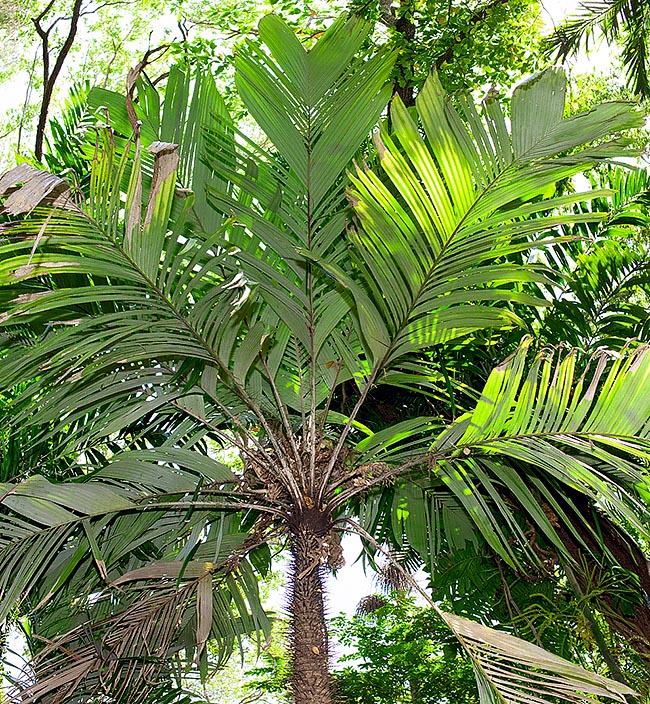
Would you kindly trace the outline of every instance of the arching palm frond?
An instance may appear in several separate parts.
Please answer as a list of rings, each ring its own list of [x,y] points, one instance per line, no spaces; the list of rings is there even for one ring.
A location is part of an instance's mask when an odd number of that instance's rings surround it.
[[[391,554],[384,549],[367,531],[353,520],[349,520],[352,529],[389,560],[393,567],[411,587],[420,594],[447,627],[454,633],[472,664],[476,679],[481,704],[540,704],[562,702],[573,704],[584,701],[585,696],[597,696],[624,703],[638,694],[622,682],[612,680],[585,669],[536,645],[524,641],[508,633],[476,623],[458,615],[445,612]]]
[[[530,355],[530,340],[515,355],[492,372],[475,410],[461,417],[440,433],[431,450],[425,445],[436,428],[420,426],[418,439],[384,447],[380,438],[369,437],[358,444],[366,470],[365,486],[379,485],[391,472],[387,463],[399,459],[408,467],[428,462],[430,479],[419,476],[414,483],[399,483],[389,506],[397,537],[403,534],[428,562],[445,546],[461,549],[475,531],[499,557],[518,569],[539,559],[530,544],[528,532],[531,526],[555,553],[572,560],[555,529],[561,523],[569,528],[582,512],[571,504],[572,491],[587,496],[602,514],[646,537],[648,530],[645,505],[648,494],[648,478],[644,466],[650,447],[649,405],[650,354],[644,346],[612,360],[604,353],[595,358],[584,374],[577,371],[577,354],[549,350]],[[363,526],[375,533],[380,505],[373,499],[367,509]],[[586,531],[591,530],[584,515]]]
[[[556,198],[540,197],[553,192],[555,182],[587,168],[601,158],[622,148],[616,141],[595,147],[577,148],[609,133],[609,119],[623,129],[638,124],[638,118],[621,103],[610,103],[577,118],[563,119],[565,80],[562,74],[551,70],[519,87],[513,96],[511,134],[496,102],[487,102],[485,122],[467,101],[457,111],[434,77],[429,80],[416,102],[425,137],[399,101],[393,104],[394,135],[383,131],[377,144],[389,184],[385,184],[371,172],[359,169],[353,179],[351,198],[363,229],[351,236],[357,248],[359,278],[363,278],[363,287],[329,262],[322,265],[348,287],[356,302],[364,340],[374,358],[374,378],[390,383],[390,370],[410,354],[486,328],[518,324],[512,309],[497,302],[542,303],[518,288],[519,283],[545,281],[542,268],[516,266],[498,259],[531,248],[534,239],[540,247],[560,223],[598,221],[607,216],[597,213],[568,214],[564,210],[584,197],[577,194]]]
[[[36,633],[55,645],[44,650],[37,665],[38,681],[20,694],[41,699],[54,689],[63,698],[71,696],[69,688],[95,690],[114,676],[125,677],[133,695],[142,698],[169,667],[169,657],[182,646],[191,661],[193,644],[202,645],[210,633],[225,658],[243,634],[268,627],[246,557],[263,539],[253,539],[242,526],[242,513],[250,508],[242,497],[218,500],[242,480],[195,445],[214,427],[219,439],[239,408],[227,384],[212,406],[199,397],[180,364],[183,358],[209,359],[204,340],[179,321],[179,307],[200,301],[193,274],[213,280],[212,265],[221,274],[209,240],[188,244],[177,238],[163,241],[172,208],[175,173],[172,147],[157,150],[149,198],[136,228],[133,217],[139,173],[131,169],[125,213],[120,183],[128,154],[117,160],[109,139],[95,159],[88,202],[48,212],[35,211],[29,220],[11,224],[4,244],[13,254],[5,259],[10,282],[18,291],[17,307],[3,318],[9,327],[20,314],[42,333],[43,349],[32,357],[32,381],[19,392],[14,420],[41,429],[42,438],[66,437],[66,446],[58,451],[86,453],[81,482],[51,483],[37,476],[3,485],[1,539],[3,613],[8,614],[23,599],[42,613]],[[141,637],[142,625],[127,614],[148,612],[155,624],[156,584],[163,577],[154,570],[161,559],[183,568],[191,556],[212,564],[222,587],[208,592],[198,586],[178,602],[175,581],[185,570],[173,574],[164,619],[169,628],[157,656],[144,667],[129,666],[154,645]],[[7,358],[2,381],[10,387],[25,373],[25,348]],[[105,673],[99,642],[113,652],[116,623],[122,631],[123,650],[109,655],[111,674]],[[119,586],[119,578],[132,569],[147,571],[149,583]],[[48,229],[42,239],[31,237],[25,228],[36,222]],[[45,260],[55,246],[66,253],[53,266]],[[25,405],[38,396],[41,403],[36,415]],[[179,621],[180,602],[188,606],[186,620]],[[85,625],[76,629],[74,602]],[[29,474],[27,467],[15,466],[14,475]],[[158,435],[156,455],[150,451],[155,431]],[[138,342],[129,336],[136,330],[143,335]],[[71,338],[77,335],[80,344],[73,350]],[[199,605],[200,623],[191,614]],[[126,446],[149,448],[124,452]],[[138,441],[139,432],[145,432],[147,441]],[[214,373],[213,388],[221,385]],[[105,451],[94,452],[100,442]]]
[[[68,701],[104,691],[124,702],[144,702],[162,681],[171,679],[176,659],[182,673],[193,659],[205,672],[208,663],[203,650],[209,635],[220,657],[216,664],[223,662],[245,635],[259,631],[269,635],[269,624],[251,584],[257,585],[250,564],[244,560],[237,565],[220,566],[210,562],[187,562],[153,563],[123,575],[112,583],[113,591],[95,597],[90,606],[71,612],[69,604],[52,604],[41,610],[41,619],[34,640],[44,642],[14,691],[9,695],[19,697],[21,701]],[[127,582],[133,582],[127,590],[123,587]],[[226,542],[224,548],[233,547]]]
[[[578,225],[567,230],[580,238],[567,245],[554,245],[545,255],[554,268],[561,272],[564,282],[561,291],[552,299],[551,304],[540,316],[539,336],[550,341],[561,339],[577,347],[620,349],[633,337],[646,342],[650,331],[650,322],[645,304],[650,265],[643,238],[649,224],[647,208],[650,191],[650,174],[642,169],[628,169],[618,168],[596,174],[591,181],[598,187],[605,187],[613,190],[610,198],[600,198],[579,207],[607,213],[607,218],[596,226]]]
[[[606,375],[607,361],[605,354],[596,360],[591,379],[576,377],[574,354],[555,359],[540,354],[528,372],[525,366],[525,350],[521,350],[508,362],[493,372],[483,392],[482,398],[472,415],[458,420],[437,442],[438,449],[454,445],[455,458],[441,464],[441,478],[470,514],[488,516],[482,510],[474,482],[480,482],[486,495],[491,497],[508,525],[517,532],[517,520],[500,496],[498,486],[502,486],[515,503],[526,507],[527,515],[558,550],[562,548],[551,526],[553,512],[547,517],[542,504],[546,501],[561,517],[562,511],[557,496],[562,496],[562,485],[588,495],[605,514],[635,528],[642,536],[647,532],[644,503],[647,492],[647,477],[640,460],[646,460],[648,451],[647,390],[650,355],[643,347],[627,356],[616,359]],[[494,462],[497,457],[507,457],[513,464]],[[487,528],[484,537],[496,548]],[[624,459],[621,452],[638,459]]]

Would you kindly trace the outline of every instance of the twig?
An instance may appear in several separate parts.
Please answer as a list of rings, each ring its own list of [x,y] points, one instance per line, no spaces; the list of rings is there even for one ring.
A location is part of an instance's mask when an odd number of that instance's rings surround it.
[[[543,644],[535,627],[531,620],[523,613],[512,596],[510,588],[506,581],[501,562],[498,558],[497,564],[507,606],[511,621],[515,624],[515,617],[511,608],[511,604],[516,609],[517,615],[525,620],[539,647],[544,648]]]
[[[23,129],[30,97],[32,92],[33,83],[33,79],[35,71],[38,50],[36,50],[29,75],[24,104],[19,123],[17,145],[16,149],[17,153],[20,153]]]

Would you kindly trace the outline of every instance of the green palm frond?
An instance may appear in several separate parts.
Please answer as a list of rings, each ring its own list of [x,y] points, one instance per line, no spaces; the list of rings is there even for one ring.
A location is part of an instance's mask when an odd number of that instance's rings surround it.
[[[582,204],[578,208],[596,210],[607,214],[607,218],[595,227],[581,224],[565,229],[578,238],[571,243],[554,245],[544,254],[554,269],[560,271],[564,282],[560,294],[553,297],[551,305],[542,313],[538,335],[550,341],[562,339],[578,347],[620,349],[633,337],[647,342],[649,326],[646,298],[649,264],[642,236],[648,227],[648,195],[650,191],[650,175],[643,169],[617,168],[592,176],[593,187],[613,189],[609,198],[596,198],[590,205]]]
[[[629,339],[649,340],[650,321],[645,302],[645,290],[650,281],[648,261],[644,249],[622,239],[605,239],[595,242],[577,257],[573,271],[567,273],[563,296],[554,301],[542,321],[540,334],[549,339],[557,339],[561,336],[574,345],[589,348],[621,349]]]
[[[178,538],[178,515],[184,511],[199,510],[197,517],[186,522],[185,531],[189,534],[206,509],[241,511],[241,501],[219,501],[218,496],[229,496],[228,484],[239,481],[228,469],[199,453],[170,448],[165,456],[151,451],[123,453],[95,472],[90,481],[53,483],[36,474],[21,483],[2,485],[3,520],[0,529],[0,550],[5,567],[0,578],[2,593],[0,607],[4,615],[45,576],[48,597],[58,591],[79,564],[93,558],[102,562],[105,570],[109,570],[140,542],[156,535],[174,543]],[[66,560],[55,570],[50,562],[60,550],[66,551]],[[161,518],[161,511],[172,513],[165,523]],[[105,541],[110,548],[100,550],[99,544]],[[71,540],[81,544],[70,550]],[[122,542],[128,551],[116,546]]]
[[[88,206],[40,214],[11,228],[6,248],[12,252],[2,262],[10,281],[37,280],[30,293],[18,298],[18,308],[3,317],[10,325],[17,313],[47,329],[55,315],[61,329],[58,335],[45,338],[39,357],[31,361],[42,371],[39,379],[23,395],[28,398],[54,380],[71,379],[85,366],[84,378],[66,389],[53,387],[43,401],[41,420],[66,417],[62,424],[87,426],[87,415],[98,402],[111,405],[116,415],[101,430],[106,434],[186,394],[187,381],[178,365],[182,358],[193,358],[224,372],[228,366],[238,339],[220,340],[230,325],[230,313],[240,291],[235,287],[219,287],[225,283],[222,265],[226,253],[213,238],[187,241],[166,238],[164,225],[171,212],[175,183],[173,150],[156,153],[157,182],[142,216],[142,225],[128,234],[130,211],[120,220],[122,205],[120,183],[128,152],[115,164],[115,152],[108,143],[93,167]],[[48,227],[47,248],[57,247],[62,256],[32,253],[32,240],[22,232],[40,219]],[[93,289],[37,281],[40,275],[81,273],[92,278]],[[7,386],[24,374],[19,356],[5,367]],[[170,395],[156,398],[168,379],[178,380]],[[231,392],[237,396],[237,379],[229,375]],[[128,191],[135,189],[138,176],[133,171]],[[86,341],[82,346],[70,345],[73,337]],[[227,301],[227,305],[215,310],[215,303]],[[218,384],[217,375],[213,374],[213,388]],[[77,396],[74,386],[85,388]],[[43,267],[39,266],[45,256],[49,260]],[[205,284],[212,285],[205,298]],[[112,375],[112,383],[107,383],[106,374]]]
[[[94,126],[95,121],[94,116],[88,106],[87,99],[90,88],[90,82],[86,81],[72,86],[68,97],[63,106],[60,118],[50,118],[49,123],[50,135],[45,136],[46,149],[43,158],[49,170],[55,173],[61,173],[70,169],[77,176],[85,172],[81,149],[88,133]],[[80,186],[87,186],[82,176]]]
[[[291,31],[276,16],[267,16],[260,23],[260,38],[269,48],[270,56],[254,45],[239,53],[236,60],[238,90],[252,115],[290,166],[302,192],[308,194],[308,203],[301,204],[308,229],[300,237],[304,246],[316,247],[314,225],[309,220],[325,216],[326,196],[337,181],[387,102],[391,89],[388,79],[393,62],[382,52],[365,62],[355,58],[369,33],[370,24],[358,17],[345,22],[341,17],[311,51],[307,52]]]
[[[349,315],[349,302],[336,290],[330,277],[311,265],[312,255],[338,260],[345,255],[344,171],[384,108],[391,91],[390,75],[394,57],[382,51],[370,59],[354,58],[367,37],[371,25],[358,18],[346,23],[339,19],[309,53],[276,17],[269,16],[260,22],[260,37],[271,53],[254,44],[236,56],[237,85],[246,106],[272,142],[277,153],[265,154],[257,147],[242,142],[231,156],[218,139],[214,139],[211,160],[214,169],[234,182],[237,192],[231,195],[211,190],[211,201],[221,212],[234,214],[237,223],[228,230],[228,241],[240,250],[232,260],[234,278],[246,272],[245,279],[267,306],[260,321],[269,340],[277,338],[274,368],[280,379],[270,394],[296,412],[314,415],[315,408],[325,400],[335,385],[357,373],[355,336],[346,320]]]
[[[61,701],[108,685],[113,693],[124,691],[124,700],[145,701],[159,677],[169,676],[171,660],[183,651],[183,663],[194,660],[206,669],[205,641],[210,638],[218,658],[225,661],[244,634],[268,633],[269,623],[259,599],[257,577],[246,555],[269,537],[267,533],[250,534],[241,530],[240,508],[233,506],[229,516],[224,514],[215,495],[223,485],[203,483],[176,469],[176,461],[186,463],[176,450],[170,457],[170,468],[126,457],[110,464],[102,476],[85,483],[47,484],[37,476],[15,488],[23,503],[11,502],[4,507],[2,524],[3,554],[3,605],[14,610],[23,590],[28,605],[37,611],[30,636],[45,645],[25,673],[26,678],[36,677],[35,683],[21,682],[19,698],[37,702],[53,693]],[[127,493],[140,498],[136,507],[117,501],[128,486]],[[54,515],[63,503],[69,515]],[[22,528],[22,536],[14,535],[13,524]]]
[[[401,458],[405,466],[426,462],[433,481],[420,478],[413,484],[397,484],[392,502],[393,521],[397,520],[395,535],[405,535],[427,562],[448,546],[462,548],[466,539],[474,542],[473,531],[503,559],[517,569],[538,559],[525,532],[532,526],[554,552],[572,560],[554,527],[558,520],[571,531],[574,520],[583,521],[585,530],[592,531],[585,516],[571,502],[571,492],[583,494],[609,519],[647,536],[646,507],[649,483],[645,466],[650,452],[650,355],[645,345],[610,360],[605,352],[595,357],[582,374],[578,369],[576,353],[547,350],[531,355],[529,340],[518,352],[491,373],[475,410],[459,418],[440,434],[428,453],[424,428],[417,443],[421,453],[418,459],[413,441],[397,447],[362,444],[375,450],[364,459],[377,475],[365,474],[365,486],[378,484],[392,473],[388,463]],[[368,530],[372,529],[373,512],[363,521]],[[583,542],[579,532],[575,534],[577,542]]]
[[[618,148],[614,143],[594,149],[578,149],[586,142],[603,138],[609,130],[605,126],[610,118],[623,129],[639,123],[623,104],[602,105],[599,110],[568,120],[562,118],[565,84],[563,75],[552,70],[520,86],[513,95],[511,135],[496,103],[487,103],[487,125],[466,102],[459,113],[431,77],[416,102],[425,137],[421,136],[416,123],[398,102],[393,104],[394,135],[383,131],[378,142],[381,161],[393,189],[371,172],[358,169],[353,179],[352,201],[363,229],[353,235],[360,259],[358,265],[367,287],[361,292],[350,283],[367,344],[381,367],[389,367],[404,355],[490,327],[501,327],[519,323],[512,310],[495,302],[543,303],[513,286],[518,282],[544,282],[544,270],[497,262],[498,258],[531,248],[531,238],[541,242],[562,222],[572,222],[574,215],[543,215],[579,202],[583,196],[573,195],[560,198],[538,198],[552,192],[556,181],[591,166],[599,155]],[[597,221],[605,217],[597,213],[580,213],[575,221]],[[384,300],[384,291],[394,292]],[[339,272],[342,282],[350,279]]]

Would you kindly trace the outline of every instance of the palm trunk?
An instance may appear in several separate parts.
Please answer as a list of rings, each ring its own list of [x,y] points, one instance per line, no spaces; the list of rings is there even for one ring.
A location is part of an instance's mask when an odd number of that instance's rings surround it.
[[[291,680],[294,704],[333,704],[329,668],[328,636],[325,620],[324,595],[324,570],[320,561],[322,539],[327,535],[327,518],[317,510],[308,510],[292,520],[290,545],[292,557],[292,572],[290,578],[290,595],[289,606],[291,633],[292,672]]]

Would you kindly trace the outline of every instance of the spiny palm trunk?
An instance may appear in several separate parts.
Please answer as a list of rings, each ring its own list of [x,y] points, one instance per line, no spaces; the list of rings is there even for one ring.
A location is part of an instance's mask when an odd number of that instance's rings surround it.
[[[328,520],[321,512],[314,509],[305,511],[292,520],[290,544],[292,559],[292,571],[290,579],[290,600],[292,668],[291,682],[295,704],[332,704],[331,681],[329,671],[328,640],[325,619],[324,596],[324,569],[321,565],[322,543],[328,532]]]

